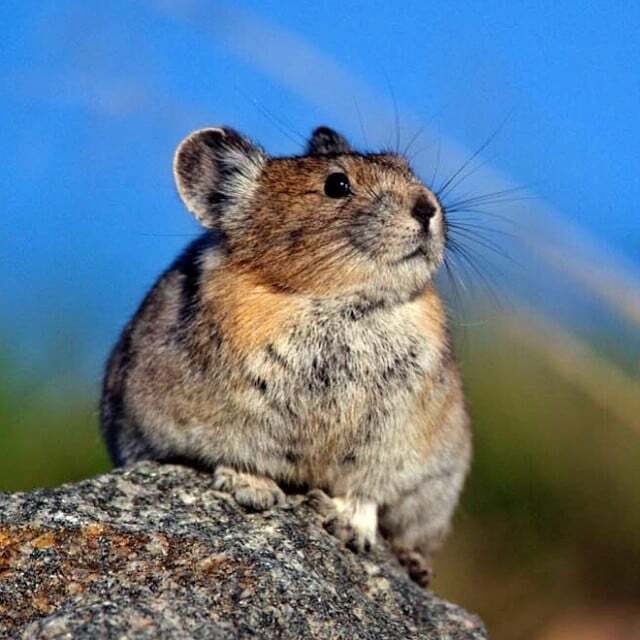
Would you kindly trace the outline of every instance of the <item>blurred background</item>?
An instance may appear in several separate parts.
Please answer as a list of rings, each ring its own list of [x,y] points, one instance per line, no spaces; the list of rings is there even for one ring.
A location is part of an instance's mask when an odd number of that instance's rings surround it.
[[[191,129],[225,123],[247,134],[275,155],[299,153],[310,130],[321,123],[336,127],[362,149],[394,148],[405,151],[424,180],[442,192],[454,226],[449,275],[444,271],[440,286],[447,299],[475,428],[475,461],[451,539],[437,561],[435,591],[482,615],[495,640],[640,639],[640,406],[640,7],[639,3],[405,2],[399,7],[387,2],[222,2],[153,0],[126,2],[4,0],[0,13],[4,26],[0,49],[0,243],[0,490],[16,491],[76,480],[107,470],[110,466],[96,428],[101,369],[111,345],[157,275],[199,230],[174,194],[170,163],[175,146]]]

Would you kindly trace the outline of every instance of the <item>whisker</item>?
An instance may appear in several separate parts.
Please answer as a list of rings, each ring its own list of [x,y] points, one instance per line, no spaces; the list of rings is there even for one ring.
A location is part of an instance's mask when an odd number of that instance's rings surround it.
[[[444,260],[444,265],[448,280],[451,284],[456,303],[460,307],[462,307],[462,298],[460,294],[460,286],[466,292],[466,287],[464,283],[457,275],[451,267],[450,257],[445,255]]]
[[[451,183],[447,188],[443,188],[439,195],[444,198],[449,194],[453,193],[459,186],[485,166],[496,158],[498,154],[493,154],[493,156],[486,158],[482,160],[474,166],[469,168],[467,172],[461,174],[455,179]]]
[[[473,258],[479,259],[477,255],[470,254],[469,249],[465,248],[460,245],[453,247],[454,254],[462,260],[473,272],[477,278],[479,283],[484,291],[488,296],[496,308],[502,309],[502,305],[499,297],[494,287],[482,271],[475,262]],[[469,279],[470,284],[473,285],[474,281],[473,277]]]
[[[475,288],[473,285],[473,279],[470,274],[466,263],[462,261],[456,250],[453,246],[450,246],[448,258],[450,259],[452,265],[454,266],[453,273],[459,273],[458,278],[467,297],[471,296],[470,286],[475,292]]]
[[[454,229],[468,230],[482,233],[485,232],[494,233],[512,239],[516,239],[519,237],[515,234],[499,228],[490,226],[482,225],[464,221],[448,220],[447,223],[447,228]]]
[[[504,277],[505,273],[499,266],[486,255],[479,250],[472,246],[464,244],[459,244],[458,249],[462,251],[467,257],[473,263],[479,277],[484,277],[488,285],[489,283],[487,277],[490,273],[494,277]],[[481,270],[480,265],[487,272],[486,274]],[[492,290],[497,289],[492,285],[491,285]]]
[[[453,216],[454,219],[462,220],[460,213],[461,214],[477,214],[499,220],[504,223],[507,223],[512,225],[519,226],[518,222],[512,218],[499,214],[481,209],[471,209],[465,208],[450,210],[445,207],[445,213],[448,217]],[[472,216],[471,220],[478,220],[478,216]]]
[[[364,141],[365,149],[369,148],[367,137],[361,112],[358,105],[357,101],[354,96],[354,104],[356,111],[363,140]]]
[[[396,97],[389,75],[386,72],[384,73],[392,101],[393,107],[394,118],[395,128],[395,153],[398,154],[400,147],[400,118],[398,105]]]
[[[472,206],[479,204],[485,204],[508,203],[523,200],[538,200],[540,196],[531,195],[508,197],[510,194],[522,192],[529,189],[528,185],[508,189],[467,197],[463,197],[456,200],[445,205],[447,209],[453,209],[461,207]]]
[[[498,135],[504,127],[511,115],[510,113],[503,120],[501,124],[490,135],[454,173],[453,175],[449,177],[441,187],[437,190],[436,195],[440,198],[441,194],[446,193],[447,188],[470,164],[477,157],[485,150]]]
[[[505,275],[504,271],[500,268],[485,254],[475,247],[459,242],[457,249],[466,254],[469,259],[474,260],[480,263],[495,276],[499,276],[501,277]],[[501,258],[510,259],[510,256],[498,256]],[[478,264],[474,265],[479,268]]]
[[[429,185],[432,190],[434,189],[435,185],[436,178],[439,171],[440,166],[441,154],[441,138],[438,138],[437,148],[436,155],[436,162],[434,166],[434,170]]]
[[[410,139],[408,143],[403,150],[402,155],[406,157],[409,151],[413,145],[420,137],[423,133],[425,129],[425,126],[421,126],[414,134]]]
[[[254,105],[266,119],[270,121],[282,134],[295,144],[298,145],[301,143],[305,145],[307,141],[306,137],[292,128],[283,120],[261,104],[236,84],[235,88],[243,97]],[[297,135],[297,139],[293,137]]]
[[[472,242],[492,252],[496,255],[512,263],[520,268],[524,268],[522,264],[517,261],[507,252],[501,249],[494,243],[491,240],[473,233],[460,229],[458,229],[453,232],[470,242]]]

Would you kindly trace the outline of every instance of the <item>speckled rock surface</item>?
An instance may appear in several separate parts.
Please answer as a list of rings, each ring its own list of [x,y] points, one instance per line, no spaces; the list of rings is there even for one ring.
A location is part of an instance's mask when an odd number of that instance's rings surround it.
[[[315,514],[293,497],[285,508],[262,514],[247,513],[213,488],[210,476],[183,467],[145,463],[79,483],[30,493],[0,494],[0,638],[249,638],[388,639],[439,638],[455,640],[486,638],[479,619],[415,586],[384,550],[358,557],[344,548],[319,526]]]

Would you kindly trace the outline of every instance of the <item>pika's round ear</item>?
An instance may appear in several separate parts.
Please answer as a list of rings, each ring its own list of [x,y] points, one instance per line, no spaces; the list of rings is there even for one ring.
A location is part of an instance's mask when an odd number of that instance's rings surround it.
[[[173,165],[174,177],[178,192],[186,207],[206,228],[219,228],[224,217],[250,198],[254,190],[266,159],[264,152],[250,141],[231,128],[206,128],[194,132],[181,142],[175,153]]]
[[[352,152],[352,148],[346,139],[340,134],[334,130],[325,126],[321,126],[314,130],[307,144],[306,151],[306,155],[331,155],[348,153]]]

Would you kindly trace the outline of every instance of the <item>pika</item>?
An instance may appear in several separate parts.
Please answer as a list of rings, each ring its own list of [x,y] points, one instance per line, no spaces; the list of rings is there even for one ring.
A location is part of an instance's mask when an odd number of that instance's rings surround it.
[[[303,487],[328,530],[355,551],[368,550],[381,532],[415,581],[427,586],[431,573],[431,557],[446,535],[470,463],[471,437],[460,377],[456,366],[443,305],[432,280],[444,256],[447,234],[445,212],[436,195],[417,178],[404,157],[393,153],[357,153],[338,132],[323,126],[314,131],[302,156],[272,157],[232,128],[207,128],[188,135],[175,152],[173,170],[179,196],[206,231],[161,275],[122,334],[107,363],[101,403],[101,429],[116,466],[146,459],[163,461],[182,460],[210,469],[217,489],[230,493],[239,504],[258,511],[283,503],[283,487]]]

